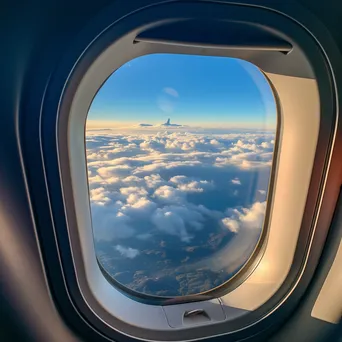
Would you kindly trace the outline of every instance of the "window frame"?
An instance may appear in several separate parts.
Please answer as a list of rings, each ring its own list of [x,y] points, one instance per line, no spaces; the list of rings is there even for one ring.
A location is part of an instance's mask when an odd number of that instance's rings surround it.
[[[59,153],[63,153],[58,135],[63,134],[57,126],[56,113],[62,114],[71,103],[73,94],[78,81],[91,62],[91,54],[102,49],[99,41],[83,55],[82,60],[78,61],[77,68],[73,68],[73,73],[69,80],[71,63],[67,63],[67,67],[57,74],[56,78],[52,79],[47,90],[42,111],[42,152],[44,161],[47,185],[50,196],[52,214],[54,218],[55,230],[54,232],[63,267],[65,286],[77,308],[84,315],[94,324],[94,318],[99,321],[95,325],[105,330],[108,336],[118,336],[105,321],[108,317],[112,321],[113,317],[105,311],[101,317],[95,315],[94,306],[88,307],[84,302],[84,297],[88,295],[81,291],[78,282],[80,282],[77,272],[84,272],[82,265],[78,264],[76,273],[70,269],[70,264],[75,264],[70,247],[70,238],[68,229],[72,229],[70,223],[70,214],[66,223],[64,213],[67,209],[63,200],[67,195],[60,186],[60,176],[62,179],[64,188],[67,181],[67,176],[55,166],[61,167],[62,162],[69,164],[70,161]],[[330,102],[326,101],[324,113],[331,113],[322,119],[320,137],[318,142],[319,154],[316,159],[310,186],[309,194],[313,193],[312,200],[309,195],[309,200],[307,206],[316,207],[316,200],[318,196],[318,187],[312,184],[319,180],[319,185],[324,186],[321,177],[326,166],[325,154],[322,152],[331,148],[331,123],[334,119],[334,98]],[[324,92],[323,97],[327,98],[334,94],[333,87],[324,70],[326,66],[317,58],[314,62],[320,81],[319,85],[320,93]],[[294,289],[292,289],[292,303],[296,301],[307,285],[310,275],[300,282],[301,291],[297,290],[297,296],[293,295]],[[256,324],[252,325],[241,335],[241,331],[236,330],[234,336],[247,336],[255,329]],[[304,224],[306,220],[311,222],[311,214],[315,209],[305,211]],[[321,246],[325,236],[320,235],[317,239],[316,246]],[[311,256],[310,262],[316,264],[312,259],[317,261],[317,255]],[[313,272],[314,266],[305,269],[309,274]],[[306,235],[312,226],[306,222]],[[241,8],[235,8],[235,13],[242,14]],[[267,319],[258,321],[265,327]],[[114,35],[110,34],[106,38],[112,40]],[[206,328],[209,334],[215,330]],[[172,339],[171,334],[165,338]],[[151,338],[146,335],[140,338]],[[176,336],[180,336],[179,330]],[[284,17],[282,20],[288,21]],[[63,119],[67,122],[68,118]],[[58,214],[62,217],[57,218]],[[63,101],[60,100],[63,95]],[[52,151],[50,146],[54,147]]]

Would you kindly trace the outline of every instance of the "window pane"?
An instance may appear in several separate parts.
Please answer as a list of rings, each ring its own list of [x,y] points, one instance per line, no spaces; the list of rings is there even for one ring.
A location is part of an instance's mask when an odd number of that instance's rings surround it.
[[[202,293],[222,285],[241,269],[255,249],[262,231],[273,155],[276,126],[276,106],[270,86],[258,68],[247,62],[230,58],[182,55],[155,54],[141,57],[128,62],[111,75],[98,92],[90,108],[87,122],[86,143],[91,211],[95,246],[98,260],[108,274],[117,282],[134,291],[148,295],[173,297]]]

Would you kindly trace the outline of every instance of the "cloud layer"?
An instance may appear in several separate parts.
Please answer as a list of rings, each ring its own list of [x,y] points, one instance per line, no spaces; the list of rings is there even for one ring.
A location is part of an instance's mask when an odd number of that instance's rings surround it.
[[[222,134],[213,134],[209,132],[165,131],[148,133],[143,131],[133,131],[122,133],[107,131],[88,131],[86,140],[89,184],[94,237],[99,259],[110,274],[117,280],[135,290],[149,294],[175,296],[200,292],[223,283],[242,266],[257,243],[262,227],[266,203],[266,198],[274,145],[274,134],[269,132],[233,132]],[[235,256],[224,258],[223,253]]]

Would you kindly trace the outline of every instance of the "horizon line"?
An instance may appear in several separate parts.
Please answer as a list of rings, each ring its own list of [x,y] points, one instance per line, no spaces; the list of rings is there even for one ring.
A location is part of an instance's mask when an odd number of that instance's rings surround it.
[[[131,122],[120,122],[100,120],[86,120],[86,130],[93,129],[142,129],[142,130],[167,128],[162,126],[157,126],[164,124],[159,122],[158,123],[150,122],[152,123],[138,122],[133,123]],[[197,122],[196,125],[187,123],[182,123],[182,127],[166,127],[169,129],[233,129],[255,129],[272,130],[276,130],[277,126],[277,123],[262,124],[254,123],[250,124],[242,123],[220,124],[212,124]],[[147,127],[138,126],[142,124],[151,124],[151,126],[145,126]],[[179,124],[178,122],[175,124]]]

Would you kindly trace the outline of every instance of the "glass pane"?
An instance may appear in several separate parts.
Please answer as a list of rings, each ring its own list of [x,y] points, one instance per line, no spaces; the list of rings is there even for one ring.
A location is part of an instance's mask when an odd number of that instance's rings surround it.
[[[111,75],[98,92],[90,108],[87,122],[86,143],[91,210],[94,239],[98,260],[108,274],[117,282],[134,291],[148,295],[174,297],[203,293],[222,285],[241,269],[253,252],[262,233],[273,153],[277,119],[275,102],[270,86],[258,68],[247,62],[230,58],[184,55],[156,54],[141,57],[128,62]]]

